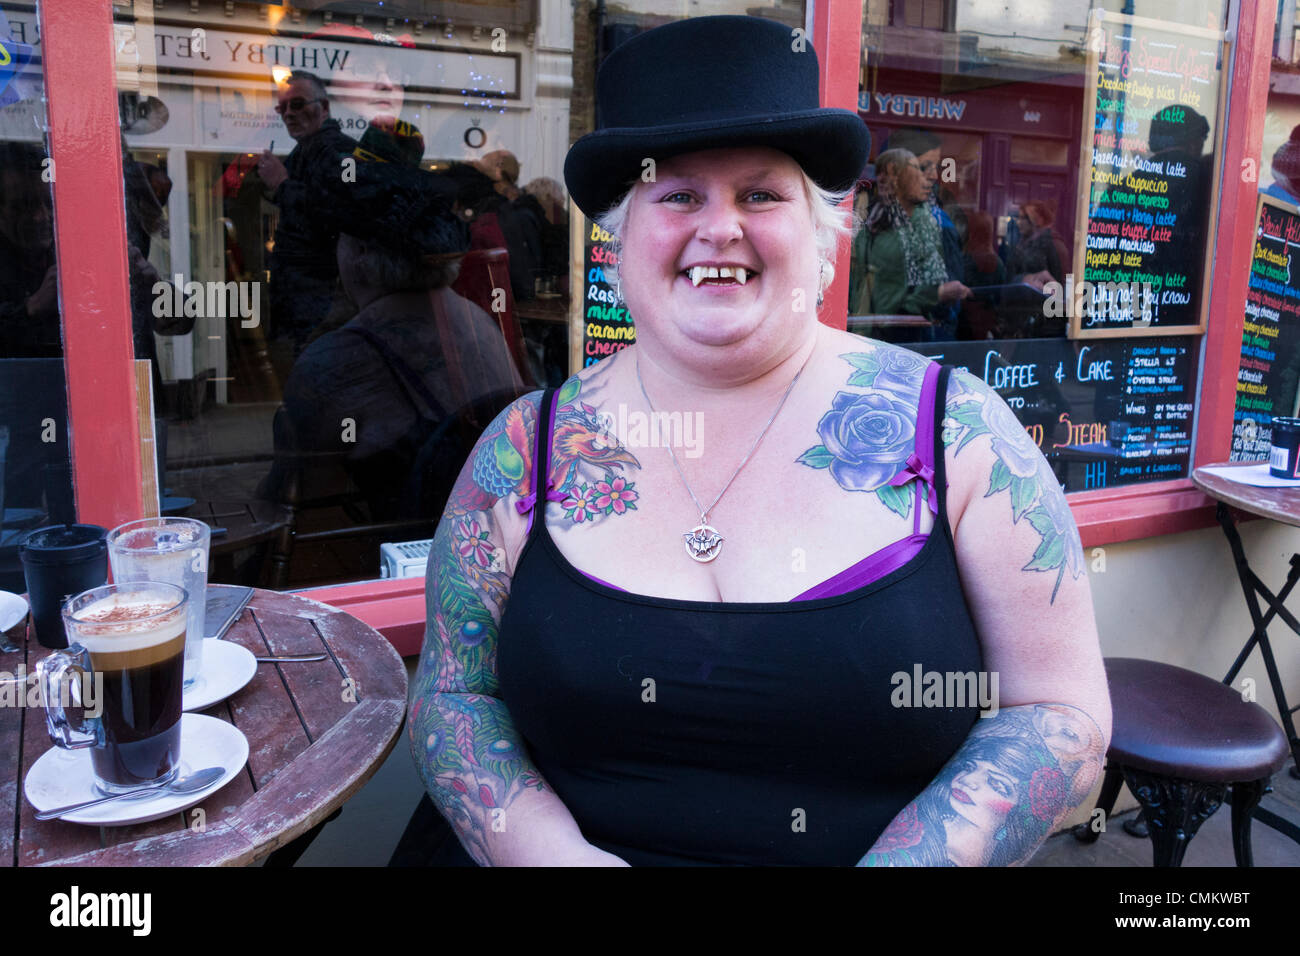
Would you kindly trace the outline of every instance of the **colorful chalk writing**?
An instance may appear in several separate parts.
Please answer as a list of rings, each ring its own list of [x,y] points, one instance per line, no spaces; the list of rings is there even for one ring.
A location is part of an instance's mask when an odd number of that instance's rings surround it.
[[[975,342],[916,344],[909,348],[982,379],[1005,400],[1045,456],[1067,492],[1186,477],[1189,469],[1199,340],[1192,336],[1164,336],[1157,338],[1092,339],[1086,343],[1061,339],[1004,340],[996,344]]]
[[[1081,202],[1086,202],[1079,259],[1084,281],[1148,284],[1152,294],[1150,309],[1138,314],[1129,302],[1081,316],[1080,330],[1112,330],[1200,325],[1213,173],[1214,130],[1218,111],[1221,40],[1219,33],[1113,14],[1098,15],[1104,41],[1096,50],[1094,75],[1095,111],[1085,122],[1086,159],[1081,168]]]
[[[594,223],[586,221],[583,243],[582,320],[581,354],[583,367],[589,366],[635,342],[635,325],[625,304],[619,299],[614,280],[614,272],[618,265],[618,255],[606,246],[611,236]]]
[[[1300,374],[1300,269],[1293,269],[1294,254],[1300,249],[1300,214],[1268,197],[1261,197],[1247,296],[1236,389],[1231,456],[1232,461],[1259,461],[1269,459],[1273,416],[1290,416],[1294,412]]]

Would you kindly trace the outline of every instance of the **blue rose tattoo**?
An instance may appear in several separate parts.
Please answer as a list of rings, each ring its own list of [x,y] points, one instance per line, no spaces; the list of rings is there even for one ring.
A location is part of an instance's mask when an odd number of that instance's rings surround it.
[[[810,467],[828,470],[842,488],[849,491],[874,492],[885,505],[904,518],[910,514],[913,496],[904,488],[890,486],[888,482],[905,468],[908,457],[914,450],[917,412],[927,359],[902,349],[882,349],[872,352],[841,355],[854,369],[846,384],[868,389],[867,393],[837,392],[831,408],[817,424],[821,444],[811,447],[796,460]]]
[[[832,409],[819,421],[818,432],[823,444],[805,453],[805,458],[823,448],[830,457],[827,467],[842,488],[855,491],[873,491],[891,479],[913,449],[915,438],[915,408],[886,394],[859,394],[839,391],[833,400]]]

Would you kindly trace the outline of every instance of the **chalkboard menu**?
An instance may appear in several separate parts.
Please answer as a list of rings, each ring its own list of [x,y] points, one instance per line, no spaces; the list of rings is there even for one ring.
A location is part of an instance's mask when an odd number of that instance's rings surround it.
[[[1246,302],[1234,415],[1231,461],[1268,460],[1272,417],[1294,415],[1300,374],[1300,269],[1292,269],[1293,250],[1300,246],[1300,211],[1295,207],[1261,194],[1256,236]]]
[[[1064,295],[1072,338],[1203,333],[1209,274],[1206,266],[1213,227],[1214,192],[1217,181],[1214,146],[1225,76],[1222,32],[1095,10],[1090,21],[1074,269]]]
[[[1199,339],[1190,336],[1079,342],[1060,338],[918,344],[907,347],[948,365],[961,367],[993,388],[1004,398],[1045,455],[1067,492],[1187,477],[1189,472]]]
[[[570,213],[571,231],[571,260],[575,274],[571,275],[570,288],[581,294],[573,297],[570,319],[570,372],[574,373],[632,344],[635,340],[635,327],[627,307],[618,297],[614,276],[619,257],[605,246],[611,237],[571,203]]]

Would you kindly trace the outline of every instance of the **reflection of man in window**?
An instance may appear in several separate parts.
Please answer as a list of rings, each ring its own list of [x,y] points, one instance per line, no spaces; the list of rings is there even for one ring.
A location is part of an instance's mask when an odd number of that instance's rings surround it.
[[[453,165],[448,174],[459,186],[459,203],[470,224],[471,249],[489,249],[503,246],[508,249],[511,286],[516,302],[533,298],[536,277],[542,270],[542,237],[545,214],[535,197],[520,191],[517,186],[520,170],[519,160],[508,150],[500,149],[489,153],[478,159]]]
[[[57,357],[61,354],[50,186],[41,179],[43,152],[34,144],[10,142],[0,144],[0,357]]]
[[[332,221],[329,192],[341,182],[344,172],[343,159],[351,154],[357,145],[330,116],[329,101],[323,84],[315,75],[296,70],[278,93],[276,108],[296,146],[283,163],[267,149],[258,161],[258,172],[280,213],[270,260],[271,280],[272,336],[280,348],[291,348],[294,357],[301,351],[311,332],[329,313],[336,289],[338,274],[336,256],[338,232]]]
[[[480,429],[524,390],[502,333],[490,315],[452,290],[464,241],[453,218],[430,216],[407,234],[359,239],[344,233],[338,248],[342,283],[360,310],[347,324],[312,341],[295,364],[285,387],[284,412],[277,424],[277,450],[316,453],[315,466],[322,468],[338,458],[367,499],[372,519],[437,518]],[[283,477],[277,473],[270,484],[276,488]]]

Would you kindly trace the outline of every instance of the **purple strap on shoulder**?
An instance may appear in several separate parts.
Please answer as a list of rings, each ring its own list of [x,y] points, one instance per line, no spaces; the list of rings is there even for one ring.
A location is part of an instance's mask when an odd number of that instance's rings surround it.
[[[538,440],[534,450],[533,491],[516,501],[515,506],[518,514],[529,514],[527,533],[531,534],[536,513],[537,489],[542,485],[541,476],[546,475],[546,499],[550,501],[563,500],[565,496],[554,491],[549,480],[549,453],[558,403],[558,392],[553,394],[549,418],[544,428],[539,428]]]
[[[914,451],[907,456],[905,468],[892,478],[888,483],[891,487],[901,487],[917,477],[929,487],[928,502],[933,515],[939,515],[933,463],[935,404],[940,367],[937,363],[931,363],[926,370],[917,413]]]

